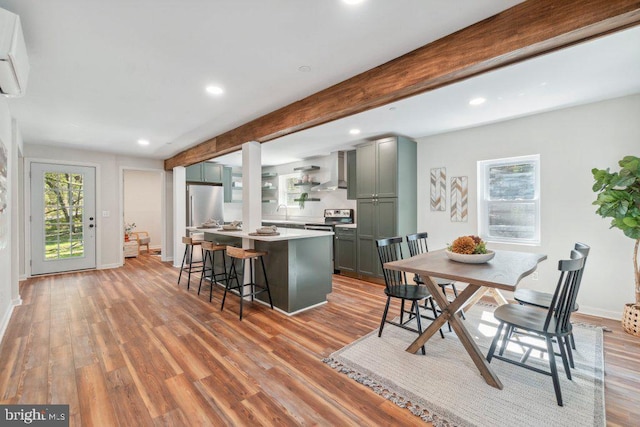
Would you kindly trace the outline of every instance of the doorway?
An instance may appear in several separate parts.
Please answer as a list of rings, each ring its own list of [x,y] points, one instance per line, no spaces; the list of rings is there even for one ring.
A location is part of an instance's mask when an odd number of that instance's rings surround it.
[[[96,268],[96,235],[95,230],[96,198],[95,167],[31,162],[30,200],[31,210],[31,274],[35,275]]]
[[[136,241],[137,238],[147,239],[148,246],[139,246],[143,251],[127,251],[127,243],[126,240],[124,254],[125,258],[134,257],[142,253],[147,254],[161,255],[164,240],[165,224],[163,209],[164,203],[164,175],[162,171],[133,169],[122,169],[123,184],[122,199],[122,217],[124,228],[132,231],[130,242]]]

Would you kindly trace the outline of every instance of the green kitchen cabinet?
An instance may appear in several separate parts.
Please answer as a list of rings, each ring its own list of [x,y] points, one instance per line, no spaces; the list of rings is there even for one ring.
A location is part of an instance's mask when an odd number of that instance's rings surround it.
[[[376,244],[376,240],[393,237],[400,235],[399,230],[406,229],[405,224],[399,224],[398,198],[385,198],[383,199],[359,199],[357,204],[358,226],[358,231],[357,235],[358,273],[365,276],[383,277],[382,270],[377,251]]]
[[[400,178],[399,158],[408,152],[415,151],[415,142],[402,137],[398,136],[367,142],[356,147],[356,198],[370,198],[397,197]]]
[[[383,277],[376,246],[376,240],[410,234],[417,231],[417,148],[415,142],[401,136],[395,136],[367,142],[356,147],[356,167],[357,223],[358,227],[357,244],[358,273],[362,276]],[[408,249],[403,247],[404,256],[408,256]]]
[[[202,162],[186,167],[186,182],[207,183],[223,183],[223,166],[221,165],[210,162]]]
[[[356,238],[357,232],[356,228],[335,227],[335,269],[341,272],[351,272],[355,273],[357,270],[357,243]]]
[[[357,179],[356,172],[357,168],[356,161],[356,150],[352,150],[347,152],[347,200],[357,200]]]

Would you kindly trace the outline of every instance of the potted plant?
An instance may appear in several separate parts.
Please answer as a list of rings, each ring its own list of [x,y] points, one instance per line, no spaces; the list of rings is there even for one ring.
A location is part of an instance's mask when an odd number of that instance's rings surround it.
[[[126,223],[125,226],[125,241],[129,241],[132,233],[135,228],[136,228],[136,224],[134,223]]]
[[[304,192],[302,193],[301,193],[299,198],[297,200],[299,204],[299,207],[301,210],[304,209],[306,200],[308,199],[308,193]]]
[[[640,336],[640,270],[638,264],[638,250],[640,246],[640,158],[633,156],[626,156],[618,162],[621,168],[619,172],[610,172],[608,168],[604,170],[595,168],[591,170],[595,180],[593,191],[599,194],[593,204],[598,206],[596,213],[605,218],[611,218],[611,228],[618,228],[629,238],[635,239],[635,245],[633,255],[633,261],[635,280],[635,303],[626,304],[622,321],[625,331],[636,336]]]

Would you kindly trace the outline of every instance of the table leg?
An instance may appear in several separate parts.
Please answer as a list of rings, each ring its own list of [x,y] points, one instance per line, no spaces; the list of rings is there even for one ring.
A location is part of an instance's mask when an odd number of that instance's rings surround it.
[[[458,316],[453,315],[481,287],[470,283],[450,304],[446,297],[438,292],[438,287],[436,283],[430,279],[425,284],[442,310],[442,314],[408,347],[406,351],[414,354],[439,328],[438,323],[441,327],[448,320],[469,355],[484,379],[490,385],[499,389],[503,389],[503,385],[497,376],[492,370],[464,324]],[[426,334],[430,331],[430,335]]]
[[[495,300],[498,305],[504,305],[509,303],[500,292],[496,288],[481,287],[475,294],[472,298],[469,299],[463,307],[464,310],[468,310],[479,301],[480,301],[485,294],[489,293],[491,297]]]

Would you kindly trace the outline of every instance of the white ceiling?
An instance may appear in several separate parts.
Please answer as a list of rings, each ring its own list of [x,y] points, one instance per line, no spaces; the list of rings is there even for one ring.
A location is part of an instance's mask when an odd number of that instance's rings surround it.
[[[567,107],[636,93],[640,93],[640,26],[511,66],[385,106],[277,139],[262,145],[263,165],[283,164],[352,147],[366,139],[391,133],[417,138]],[[237,152],[214,159],[219,162],[232,165],[241,165],[241,154]],[[474,107],[467,103],[476,96],[488,99],[484,104]],[[352,137],[348,131],[354,128],[361,129],[361,134]]]
[[[25,142],[96,150],[163,159],[196,144],[385,62],[517,4],[521,0],[369,0],[357,6],[346,4],[340,0],[128,0],[94,1],[80,0],[0,0],[0,6],[21,16],[31,67],[26,97],[10,100],[10,108],[19,123]],[[227,91],[221,97],[211,97],[203,89],[210,84],[220,85]],[[142,148],[136,142],[140,138],[149,139],[150,145]],[[300,66],[311,66],[311,72],[298,72]],[[399,129],[390,120],[388,132]]]

